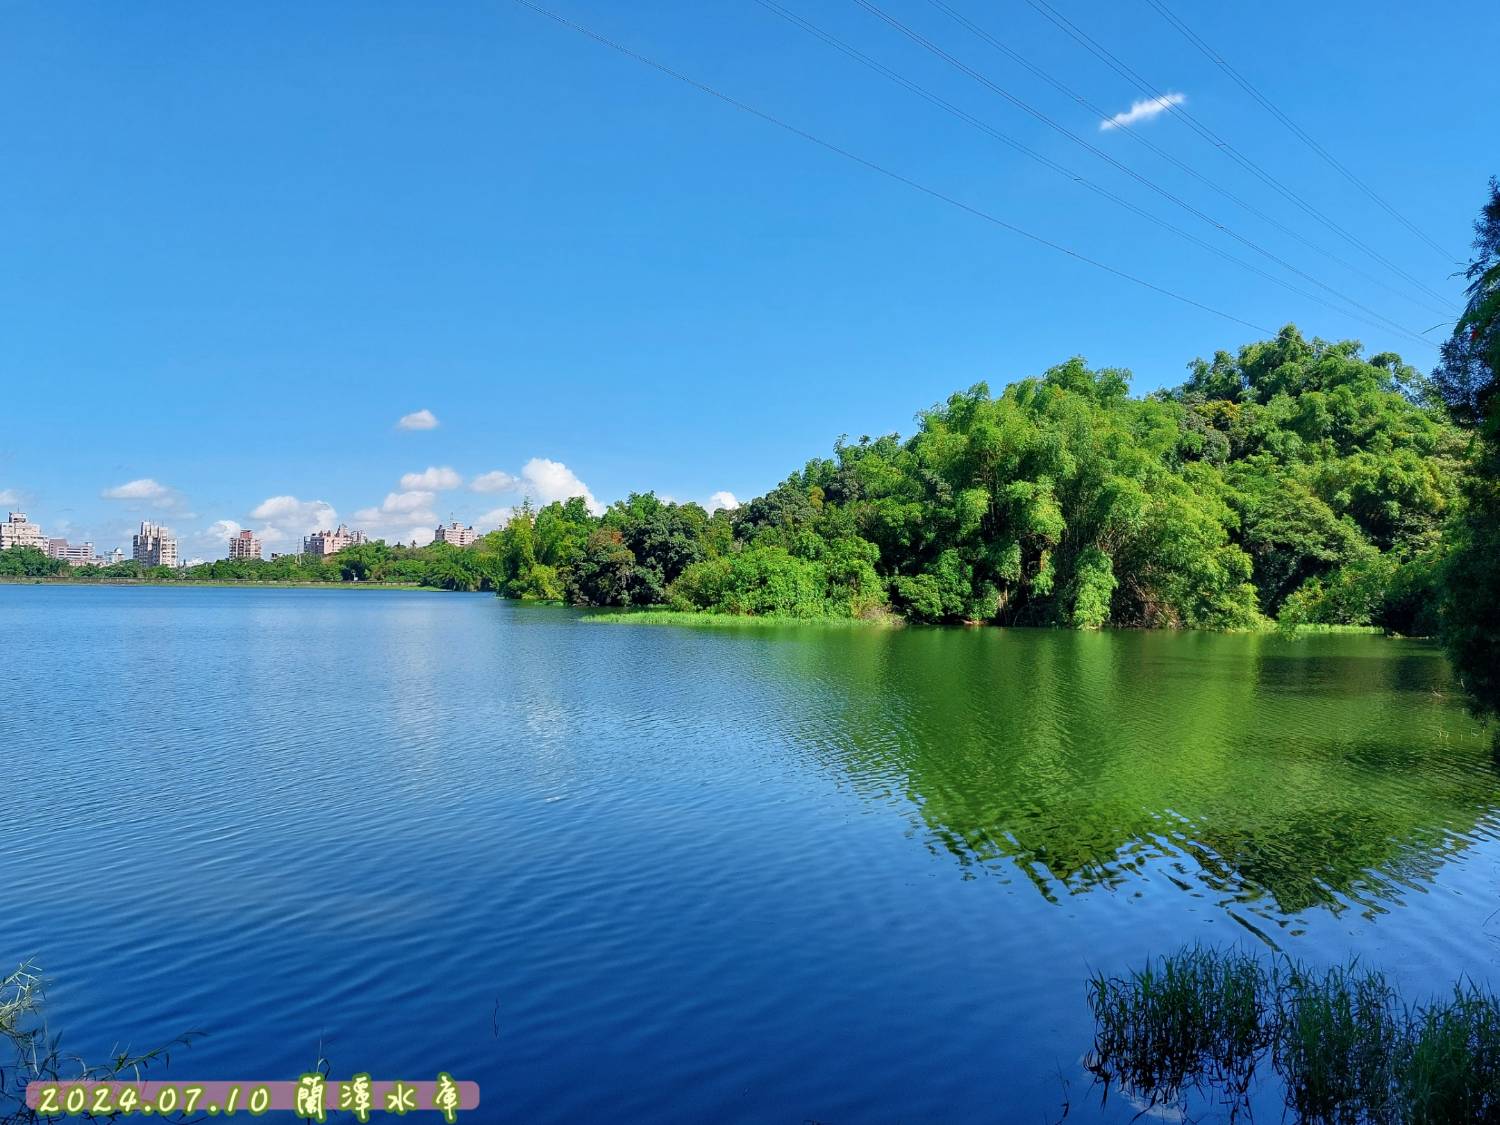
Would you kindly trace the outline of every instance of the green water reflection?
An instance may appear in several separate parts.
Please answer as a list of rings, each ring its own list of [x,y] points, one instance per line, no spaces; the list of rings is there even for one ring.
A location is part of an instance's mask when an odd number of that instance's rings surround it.
[[[1364,636],[1311,637],[980,630],[966,632],[911,630],[895,634],[806,636],[783,649],[799,675],[818,678],[839,712],[797,732],[822,758],[872,797],[896,792],[915,806],[922,837],[966,866],[1023,873],[1049,898],[1127,884],[1147,865],[1184,887],[1281,922],[1311,907],[1375,911],[1428,880],[1444,859],[1493,829],[1500,791],[1483,734],[1463,708],[1442,653],[1425,643]]]

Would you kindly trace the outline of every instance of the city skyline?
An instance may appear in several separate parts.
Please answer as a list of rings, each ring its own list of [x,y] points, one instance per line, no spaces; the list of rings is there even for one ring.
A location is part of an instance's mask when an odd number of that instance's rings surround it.
[[[60,507],[59,515],[35,520],[63,533],[55,537],[98,544],[117,541],[128,545],[133,527],[143,521],[171,524],[186,558],[225,558],[229,540],[249,529],[270,553],[295,553],[306,536],[353,521],[369,538],[422,545],[434,540],[439,529],[455,522],[472,529],[478,536],[501,526],[524,500],[535,506],[580,496],[596,515],[606,506],[565,463],[534,457],[513,473],[500,468],[464,474],[450,465],[433,465],[399,474],[381,501],[355,509],[345,518],[328,500],[287,495],[270,496],[234,515],[205,520],[187,491],[153,477],[138,478],[101,488],[96,498],[106,503],[105,515],[88,524],[70,517],[73,506]],[[710,511],[738,507],[740,499],[722,489],[706,497],[680,497],[658,492],[664,500],[699,503]],[[423,409],[401,417],[393,429],[410,432],[438,429],[441,423],[431,411]],[[37,514],[26,489],[0,488],[0,504]]]

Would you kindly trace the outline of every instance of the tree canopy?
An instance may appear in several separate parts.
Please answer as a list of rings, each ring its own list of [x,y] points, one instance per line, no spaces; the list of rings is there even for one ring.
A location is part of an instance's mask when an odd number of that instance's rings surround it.
[[[1274,338],[1193,362],[1180,388],[1132,398],[1129,371],[1091,368],[1079,357],[994,393],[982,382],[919,414],[914,435],[838,440],[830,457],[813,459],[766,494],[730,513],[635,493],[594,519],[579,500],[520,510],[485,542],[502,563],[495,585],[506,596],[605,606],[670,605],[679,610],[808,617],[897,613],[916,621],[1052,625],[1249,628],[1269,622],[1378,625],[1400,632],[1426,632],[1435,627],[1443,529],[1459,497],[1465,439],[1441,408],[1429,382],[1391,353],[1365,358],[1358,343],[1309,340],[1290,325]]]
[[[1478,711],[1491,715],[1500,713],[1500,396],[1497,392],[1497,377],[1500,373],[1500,181],[1491,179],[1488,199],[1476,224],[1475,255],[1468,269],[1467,304],[1442,352],[1442,360],[1432,380],[1457,421],[1471,431],[1473,471],[1464,480],[1462,509],[1451,533],[1452,548],[1444,569],[1445,606],[1444,637]]]

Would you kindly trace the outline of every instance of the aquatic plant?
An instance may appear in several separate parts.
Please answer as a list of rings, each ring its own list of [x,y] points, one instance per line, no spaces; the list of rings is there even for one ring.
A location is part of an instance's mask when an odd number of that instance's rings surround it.
[[[1098,974],[1089,983],[1089,1002],[1096,1021],[1095,1045],[1088,1065],[1106,1090],[1114,1083],[1156,1105],[1180,1103],[1188,1090],[1221,1089],[1237,1100],[1242,1099],[1270,1042],[1265,970],[1253,956],[1195,946],[1150,962],[1126,982]]]
[[[1294,964],[1286,967],[1278,998],[1279,1034],[1275,1036],[1276,1068],[1285,1081],[1287,1103],[1301,1119],[1321,1122],[1398,1121],[1399,1060],[1404,1046],[1404,1005],[1381,973],[1359,969],[1354,965],[1337,967],[1320,974]]]
[[[1267,1062],[1281,1084],[1286,1108],[1294,1120],[1341,1125],[1422,1125],[1500,1121],[1500,998],[1470,982],[1455,987],[1452,996],[1410,1006],[1380,972],[1353,963],[1320,971],[1284,958],[1264,964],[1251,953],[1194,946],[1160,957],[1121,978],[1096,974],[1088,983],[1088,1001],[1096,1022],[1095,1041],[1086,1063],[1106,1097],[1114,1085],[1150,1106],[1186,1109],[1190,1094],[1219,1099],[1233,1117],[1248,1107],[1252,1080]]]

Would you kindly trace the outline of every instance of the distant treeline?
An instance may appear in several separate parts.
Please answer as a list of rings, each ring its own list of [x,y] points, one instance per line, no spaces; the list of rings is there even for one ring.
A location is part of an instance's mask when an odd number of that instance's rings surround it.
[[[271,560],[222,560],[185,567],[145,566],[133,561],[76,567],[34,548],[13,548],[0,553],[0,577],[15,577],[184,583],[205,582],[345,583],[362,582],[427,586],[459,590],[494,589],[497,571],[492,554],[436,543],[423,547],[409,547],[377,541],[350,547],[332,556],[283,555]]]

